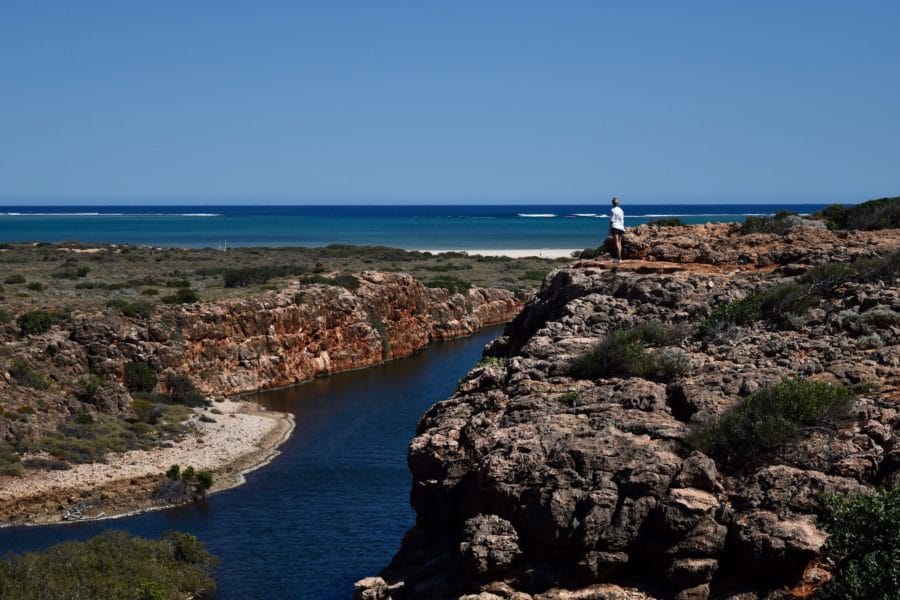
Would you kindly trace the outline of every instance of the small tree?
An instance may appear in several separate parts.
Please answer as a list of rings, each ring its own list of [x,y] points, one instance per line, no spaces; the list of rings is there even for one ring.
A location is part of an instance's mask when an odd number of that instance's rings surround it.
[[[153,390],[158,382],[158,377],[155,370],[148,363],[137,361],[133,361],[125,364],[124,369],[124,383],[127,389],[132,392],[149,392]]]

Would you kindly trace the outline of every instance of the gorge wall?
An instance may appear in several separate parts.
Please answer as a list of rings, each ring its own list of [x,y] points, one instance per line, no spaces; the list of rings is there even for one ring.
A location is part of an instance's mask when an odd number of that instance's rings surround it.
[[[826,536],[817,524],[821,492],[851,495],[900,482],[900,412],[900,292],[897,279],[900,232],[836,233],[803,227],[785,236],[737,236],[737,226],[715,225],[692,228],[639,228],[625,246],[627,262],[618,270],[600,261],[582,261],[550,273],[540,292],[487,351],[488,360],[462,380],[456,393],[424,414],[408,452],[416,521],[393,560],[380,575],[357,582],[355,599],[449,598],[539,600],[570,598],[749,598],[800,596],[829,576],[817,561]],[[689,435],[754,392],[787,378],[869,385],[842,415],[820,426],[804,428],[790,441],[742,464],[724,463],[691,447]],[[716,307],[776,283],[792,281],[816,262],[860,259],[888,256],[889,269],[868,281],[841,281],[818,296],[802,317],[783,324],[764,319],[708,337],[697,335],[697,326]],[[573,365],[613,331],[651,322],[670,326],[684,335],[651,352],[674,353],[687,363],[683,372],[653,376],[573,377]]]
[[[472,288],[462,294],[450,295],[446,290],[427,288],[408,274],[368,272],[357,275],[360,286],[355,290],[329,285],[294,285],[261,297],[160,308],[154,318],[148,321],[87,314],[74,320],[69,339],[57,342],[54,355],[72,354],[70,362],[86,364],[92,372],[118,378],[125,360],[145,361],[161,373],[169,371],[188,375],[201,391],[212,394],[236,394],[296,384],[324,374],[365,367],[416,353],[433,341],[467,335],[484,326],[510,321],[522,305],[507,290]]]

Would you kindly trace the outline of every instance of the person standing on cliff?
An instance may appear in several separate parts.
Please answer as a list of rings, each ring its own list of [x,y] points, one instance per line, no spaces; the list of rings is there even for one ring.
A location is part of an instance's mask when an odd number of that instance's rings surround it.
[[[613,197],[611,202],[612,206],[610,217],[610,237],[612,238],[615,264],[621,264],[622,247],[622,243],[625,231],[624,218],[624,213],[622,209],[619,205],[619,198]]]

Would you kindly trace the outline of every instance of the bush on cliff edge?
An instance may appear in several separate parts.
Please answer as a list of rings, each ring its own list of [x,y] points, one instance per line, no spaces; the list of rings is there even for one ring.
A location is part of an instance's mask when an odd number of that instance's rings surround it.
[[[688,444],[730,466],[739,466],[763,453],[792,440],[802,427],[821,425],[848,408],[855,395],[855,391],[848,387],[825,382],[796,379],[786,379],[774,386],[764,388],[745,398],[723,414],[695,431],[688,438]]]
[[[648,323],[634,328],[613,330],[596,346],[573,361],[569,368],[569,374],[574,377],[584,379],[592,379],[614,377],[639,377],[666,380],[686,374],[692,368],[687,354],[676,348],[667,348],[654,352],[649,352],[647,346],[665,346],[674,343],[681,334],[676,329],[657,323]]]
[[[873,600],[880,599],[886,600],[895,598],[900,587],[900,488],[881,490],[872,495],[863,495],[852,498],[829,495],[822,496],[824,511],[820,521],[829,535],[825,548],[825,554],[835,565],[835,572],[830,582],[820,590],[817,597],[828,599]]]

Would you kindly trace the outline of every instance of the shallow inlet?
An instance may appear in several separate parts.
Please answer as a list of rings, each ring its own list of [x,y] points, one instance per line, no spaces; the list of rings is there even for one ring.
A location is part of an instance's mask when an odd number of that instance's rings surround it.
[[[297,427],[272,463],[247,475],[247,484],[211,496],[203,503],[113,520],[88,523],[0,529],[0,553],[38,550],[66,540],[85,539],[112,527],[150,538],[170,529],[196,534],[219,559],[217,599],[248,598],[346,599],[351,595],[353,581],[380,571],[398,548],[402,535],[415,520],[408,501],[410,477],[406,464],[406,450],[420,416],[429,406],[450,396],[457,382],[480,358],[484,345],[502,332],[495,326],[464,339],[438,343],[416,356],[368,369],[322,378],[298,387],[260,395],[258,401],[273,409],[295,414]]]

